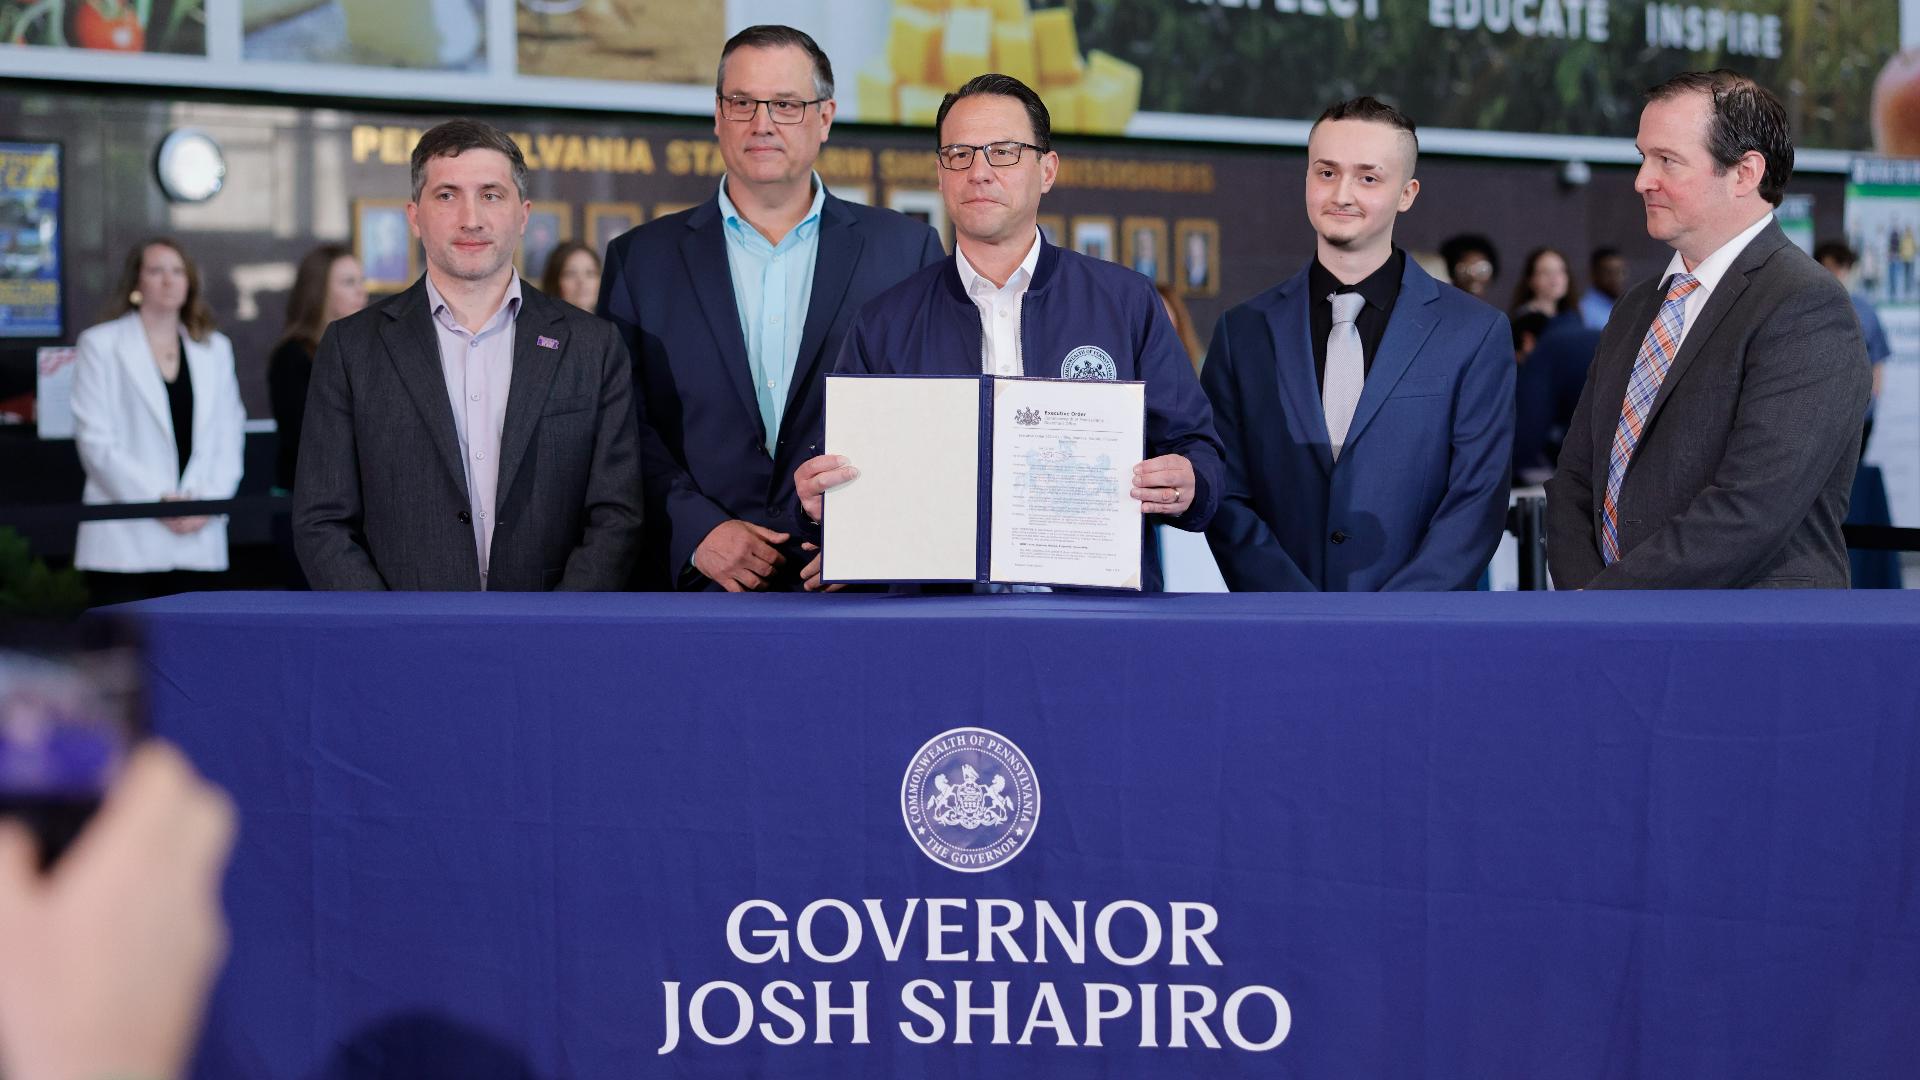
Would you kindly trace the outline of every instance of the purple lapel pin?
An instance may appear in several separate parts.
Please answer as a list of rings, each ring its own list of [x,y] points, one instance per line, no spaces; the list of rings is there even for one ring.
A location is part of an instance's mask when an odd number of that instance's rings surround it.
[[[559,343],[557,339],[546,336],[537,336],[536,343],[538,347],[557,350],[559,347]]]

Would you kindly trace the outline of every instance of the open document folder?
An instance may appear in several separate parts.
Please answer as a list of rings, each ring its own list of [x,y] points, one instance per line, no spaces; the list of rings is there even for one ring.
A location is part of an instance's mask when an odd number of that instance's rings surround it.
[[[823,579],[830,583],[970,582],[1129,589],[1141,588],[1142,513],[1130,493],[1133,467],[1143,459],[1145,417],[1144,383],[960,376],[831,375],[826,380],[825,453],[844,456],[860,471],[858,478],[826,493],[823,512]]]

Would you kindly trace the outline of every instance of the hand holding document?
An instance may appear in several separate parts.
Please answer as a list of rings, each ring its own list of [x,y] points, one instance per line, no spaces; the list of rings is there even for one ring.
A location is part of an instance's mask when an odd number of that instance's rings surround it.
[[[854,478],[828,491],[823,501],[823,582],[977,582],[1140,589],[1142,523],[1134,486],[1144,438],[1144,384],[974,377],[831,376],[827,381],[826,450],[855,468]]]

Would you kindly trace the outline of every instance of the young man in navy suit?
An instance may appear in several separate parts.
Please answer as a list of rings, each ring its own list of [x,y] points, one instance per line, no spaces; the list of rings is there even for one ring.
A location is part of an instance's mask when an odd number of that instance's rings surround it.
[[[1225,486],[1207,537],[1228,586],[1235,591],[1449,590],[1474,588],[1499,541],[1507,499],[1514,417],[1514,364],[1508,320],[1500,312],[1427,274],[1391,242],[1395,218],[1413,205],[1421,186],[1414,176],[1418,147],[1413,124],[1398,110],[1364,96],[1331,107],[1310,132],[1306,204],[1318,240],[1316,257],[1296,275],[1226,313],[1217,325],[1201,375],[1225,452]]]
[[[638,582],[642,587],[742,591],[796,588],[804,557],[793,529],[797,510],[791,479],[797,465],[813,454],[806,437],[819,426],[823,381],[854,313],[871,297],[945,254],[933,229],[894,212],[844,202],[827,191],[813,165],[828,138],[835,112],[831,63],[809,35],[786,26],[753,26],[732,37],[723,50],[716,84],[715,135],[727,169],[716,195],[698,207],[647,223],[613,240],[607,251],[599,312],[618,326],[634,358],[646,487],[647,535]]]

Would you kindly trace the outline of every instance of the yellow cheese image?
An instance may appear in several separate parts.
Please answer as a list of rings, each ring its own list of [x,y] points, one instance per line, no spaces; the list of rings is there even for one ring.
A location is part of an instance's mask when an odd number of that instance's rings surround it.
[[[1037,86],[1040,82],[1032,23],[1024,18],[1016,22],[996,22],[992,30],[992,70],[1016,78],[1030,86]]]
[[[1084,66],[1080,53],[1071,10],[1064,8],[1051,8],[1034,13],[1031,18],[1041,81],[1046,84],[1067,84],[1077,82],[1082,75]]]
[[[899,119],[892,71],[884,60],[877,58],[858,72],[856,79],[856,105],[858,118],[863,122],[880,123],[897,123]]]
[[[993,12],[996,24],[1006,22],[1023,22],[1029,17],[1030,11],[1028,0],[974,0],[990,8]]]
[[[906,83],[938,83],[942,77],[940,62],[943,16],[912,7],[900,6],[892,10],[888,55],[893,71],[899,80]]]
[[[899,123],[931,127],[936,124],[939,108],[946,91],[938,87],[908,84],[898,87]]]
[[[1084,130],[1082,119],[1083,93],[1081,83],[1065,85],[1049,86],[1041,96],[1048,109],[1051,128],[1055,133],[1080,131]]]
[[[956,88],[975,76],[987,72],[991,61],[992,13],[983,9],[954,9],[947,17],[941,49],[943,81],[945,85]]]
[[[1089,53],[1087,75],[1081,86],[1080,103],[1081,131],[1122,134],[1139,106],[1142,73],[1138,67],[1102,51],[1095,50]]]

